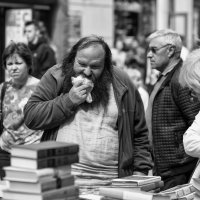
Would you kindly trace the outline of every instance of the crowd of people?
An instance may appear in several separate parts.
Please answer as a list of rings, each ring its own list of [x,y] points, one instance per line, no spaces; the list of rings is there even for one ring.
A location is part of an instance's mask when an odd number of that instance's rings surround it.
[[[164,187],[160,190],[165,190],[174,186],[184,184],[189,182],[200,156],[200,150],[199,146],[200,136],[200,49],[193,50],[183,62],[181,54],[183,44],[180,35],[174,31],[169,29],[155,31],[145,39],[141,36],[129,44],[130,49],[126,49],[122,40],[116,40],[116,49],[111,49],[102,37],[93,35],[81,38],[70,50],[60,63],[56,64],[55,53],[48,43],[41,35],[36,22],[26,22],[25,27],[25,33],[28,39],[28,44],[11,42],[5,49],[2,56],[3,66],[9,75],[9,80],[0,84],[2,115],[1,122],[3,127],[0,136],[0,175],[3,180],[4,174],[3,167],[10,164],[10,151],[14,144],[23,145],[51,140],[76,143],[80,145],[79,162],[72,165],[72,173],[76,173],[76,184],[80,187],[80,191],[87,191],[93,193],[100,186],[109,184],[111,179],[131,175],[148,175],[151,170],[153,175],[160,176],[164,182]],[[158,76],[151,92],[145,90],[145,68],[149,63]]]

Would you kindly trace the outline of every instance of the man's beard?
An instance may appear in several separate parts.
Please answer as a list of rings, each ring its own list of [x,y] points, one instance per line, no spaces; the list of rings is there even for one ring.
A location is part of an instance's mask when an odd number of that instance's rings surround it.
[[[85,105],[93,107],[94,106],[98,106],[102,105],[106,110],[107,105],[108,105],[110,90],[110,86],[112,82],[112,76],[110,72],[106,69],[104,69],[101,75],[98,80],[95,80],[93,90],[91,91],[92,101],[91,103],[84,102]],[[73,86],[72,84],[71,77],[76,77],[76,75],[73,69],[73,67],[70,67],[66,74],[65,72],[65,77],[63,89],[63,93],[68,93]]]

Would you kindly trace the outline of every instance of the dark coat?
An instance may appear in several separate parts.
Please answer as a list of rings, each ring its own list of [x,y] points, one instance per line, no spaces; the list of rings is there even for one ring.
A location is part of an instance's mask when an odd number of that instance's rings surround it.
[[[139,171],[147,174],[152,167],[152,161],[149,149],[148,133],[144,113],[143,103],[137,90],[136,90],[128,76],[122,71],[114,67],[113,78],[113,87],[119,115],[118,118],[119,148],[119,162],[118,173],[120,177],[132,174],[135,171]],[[25,122],[28,127],[34,129],[45,129],[45,132],[43,136],[43,140],[56,140],[58,127],[65,122],[67,118],[76,112],[72,103],[67,93],[63,95],[62,90],[64,78],[62,74],[60,66],[57,65],[50,69],[43,77],[35,92],[31,97],[26,105],[24,110],[25,114]]]
[[[33,59],[33,65],[31,69],[31,75],[39,79],[41,79],[41,78],[48,69],[56,64],[55,52],[53,50],[46,42],[44,39],[40,38],[36,44],[33,44],[29,43],[28,45],[31,51],[32,51]]]
[[[192,123],[196,115],[199,111],[200,107],[200,103],[198,100],[191,97],[190,92],[188,88],[182,88],[179,83],[178,80],[180,69],[182,65],[182,61],[180,61],[175,67],[172,71],[167,74],[167,77],[164,82],[163,82],[154,99],[152,110],[152,132],[153,140],[154,160],[155,164],[154,175],[159,175],[163,177],[167,177],[176,175],[188,172],[193,170],[196,164],[197,159],[189,156],[185,153],[183,143],[183,135],[187,129]]]

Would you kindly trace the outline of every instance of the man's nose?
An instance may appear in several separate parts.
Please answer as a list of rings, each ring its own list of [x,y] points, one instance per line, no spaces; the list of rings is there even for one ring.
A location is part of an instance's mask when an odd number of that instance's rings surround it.
[[[153,57],[152,56],[152,52],[150,51],[149,50],[147,54],[147,58]]]
[[[92,71],[90,67],[88,66],[87,66],[84,71],[85,76],[89,77],[90,76],[92,75]]]

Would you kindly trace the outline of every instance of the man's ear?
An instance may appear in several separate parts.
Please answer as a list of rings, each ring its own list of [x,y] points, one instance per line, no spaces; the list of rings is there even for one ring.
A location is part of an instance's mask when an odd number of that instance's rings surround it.
[[[172,47],[171,45],[168,49],[168,57],[170,58],[174,56],[176,49],[176,47],[172,45]]]

